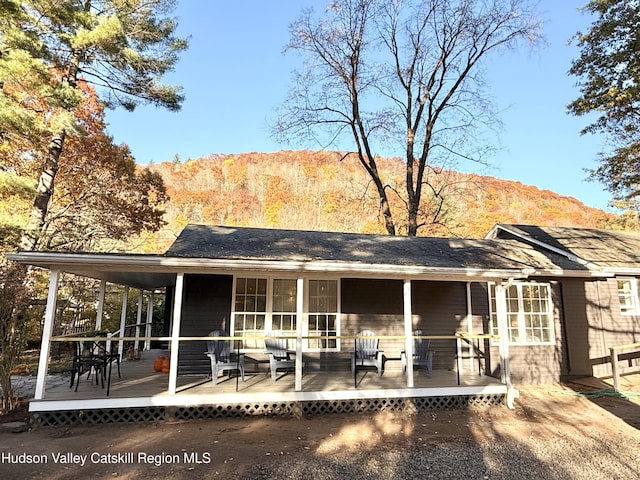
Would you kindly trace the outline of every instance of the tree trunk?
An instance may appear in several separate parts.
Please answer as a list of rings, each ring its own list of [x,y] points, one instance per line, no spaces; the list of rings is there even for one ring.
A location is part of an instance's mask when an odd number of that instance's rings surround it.
[[[383,187],[381,188],[382,192],[380,196],[381,208],[383,215],[385,223],[385,227],[389,235],[396,235],[396,231],[394,222],[388,199]]]
[[[44,166],[39,179],[36,196],[32,210],[28,227],[22,237],[20,248],[24,251],[32,251],[36,249],[44,226],[49,205],[54,190],[55,180],[66,134],[65,129],[56,134],[52,138],[47,153]]]
[[[2,388],[1,407],[5,412],[13,409],[17,404],[11,384],[11,372],[20,353],[24,347],[24,317],[22,313],[27,304],[26,274],[27,270],[25,266],[11,262],[2,266],[0,270],[0,387]]]

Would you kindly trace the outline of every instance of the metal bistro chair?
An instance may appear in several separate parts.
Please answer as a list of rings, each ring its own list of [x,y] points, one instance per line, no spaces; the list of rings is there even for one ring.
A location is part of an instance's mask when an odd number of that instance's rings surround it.
[[[93,351],[94,358],[95,357],[103,362],[103,373],[107,381],[107,396],[109,396],[110,391],[111,375],[113,361],[116,362],[118,374],[118,378],[121,378],[120,359],[119,353],[107,349],[107,340],[102,340],[100,341],[94,342]],[[96,336],[106,336],[107,334],[103,332],[98,332]],[[107,367],[108,369],[108,375],[107,372]]]
[[[71,389],[75,385],[75,391],[77,392],[80,381],[80,377],[87,371],[87,380],[94,372],[96,381],[96,386],[100,381],[104,389],[105,371],[105,364],[103,360],[94,355],[91,348],[83,348],[86,342],[82,341],[74,341],[73,344],[74,351],[73,352],[74,356],[72,361],[70,387]]]
[[[230,371],[238,371],[243,381],[245,381],[244,372],[244,354],[241,353],[237,354],[235,360],[232,360],[231,344],[231,340],[221,340],[207,340],[207,352],[204,353],[211,359],[211,372],[213,385],[217,385],[218,376],[219,372]],[[208,334],[209,337],[224,337],[229,335],[225,332],[215,330]]]

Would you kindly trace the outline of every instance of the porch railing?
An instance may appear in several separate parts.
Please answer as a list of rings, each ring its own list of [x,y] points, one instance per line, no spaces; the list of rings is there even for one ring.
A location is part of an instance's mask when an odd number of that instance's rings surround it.
[[[632,343],[634,344],[629,344],[610,347],[611,360],[612,368],[613,386],[615,391],[620,391],[620,379],[619,364],[620,356],[623,352],[630,353],[636,353],[639,355],[635,358],[640,358],[640,343]],[[631,362],[631,358],[628,358],[628,361]]]
[[[106,350],[111,351],[111,345],[115,342],[119,347],[120,358],[122,359],[122,345],[149,341],[168,342],[170,346],[173,341],[183,342],[215,340],[228,340],[232,342],[232,350],[250,355],[255,354],[259,359],[261,353],[266,355],[266,349],[254,348],[244,348],[243,344],[249,338],[252,342],[256,340],[261,341],[268,337],[264,335],[252,335],[248,337],[230,336],[183,336],[176,338],[168,336],[161,336],[121,335],[119,330],[114,332],[94,336],[80,335],[63,335],[51,337],[51,342],[96,341],[106,341]],[[463,369],[460,354],[460,343],[467,343],[475,344],[473,349],[469,352],[474,358],[478,371],[473,373],[481,374],[489,368],[486,364],[482,370],[479,363],[489,361],[480,348],[480,343],[486,339],[496,339],[497,335],[487,334],[476,334],[465,332],[457,332],[452,335],[429,335],[411,336],[410,339],[439,340],[452,341],[453,345],[450,352],[452,361],[450,369],[455,368],[458,379],[460,385],[460,374]],[[305,361],[304,356],[309,355],[313,362],[317,360],[315,354],[332,353],[343,354],[342,360],[338,359],[334,365],[329,365],[329,372],[341,361],[346,366],[344,355],[352,352],[354,348],[353,343],[358,336],[354,335],[325,336],[321,335],[307,335],[299,338],[303,341],[340,340],[341,349],[337,350],[323,349],[309,351],[295,348],[290,348],[291,352],[300,354],[300,362]],[[389,361],[402,360],[391,353],[401,348],[404,354],[407,337],[403,335],[375,335],[381,342],[380,349],[385,350]],[[280,338],[290,341],[292,345],[296,345],[298,338],[294,335],[282,335]],[[395,343],[395,347],[390,349],[386,348],[385,342]],[[330,364],[333,360],[324,357],[325,363]],[[322,372],[322,367],[315,367],[321,370],[311,370],[317,372]]]

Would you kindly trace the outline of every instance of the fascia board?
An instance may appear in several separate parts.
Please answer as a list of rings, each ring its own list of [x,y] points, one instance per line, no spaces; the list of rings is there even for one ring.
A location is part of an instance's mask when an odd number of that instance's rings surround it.
[[[611,276],[619,275],[640,276],[640,268],[628,267],[603,267],[603,271],[607,273]]]
[[[242,260],[149,256],[139,256],[92,254],[87,255],[81,254],[50,253],[42,252],[22,252],[6,256],[11,260],[44,268],[76,271],[126,271],[183,272],[219,270],[267,271],[282,272],[353,274],[401,278],[410,277],[425,277],[460,279],[476,279],[520,277],[528,276],[527,269],[490,269],[454,268],[384,264],[372,264],[348,262],[315,262],[260,260]]]

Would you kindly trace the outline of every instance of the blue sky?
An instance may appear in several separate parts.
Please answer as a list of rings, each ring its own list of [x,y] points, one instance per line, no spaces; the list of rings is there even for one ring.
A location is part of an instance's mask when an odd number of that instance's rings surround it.
[[[322,11],[328,0],[246,0],[242,2],[199,0],[181,0],[178,5],[179,35],[190,36],[190,49],[184,52],[176,69],[165,80],[183,86],[186,99],[181,112],[170,112],[150,107],[141,107],[132,112],[117,110],[107,112],[108,127],[116,142],[128,144],[139,164],[172,160],[177,153],[182,160],[215,153],[271,152],[293,147],[277,143],[271,136],[268,123],[274,116],[274,111],[283,101],[291,81],[291,73],[302,61],[295,55],[281,53],[288,39],[288,26],[306,5]],[[590,18],[578,10],[587,0],[542,0],[539,5],[547,43],[534,51],[511,51],[492,58],[487,78],[494,101],[502,111],[503,128],[499,138],[500,152],[490,159],[492,169],[479,172],[536,186],[574,197],[591,206],[606,209],[610,196],[600,184],[586,181],[587,174],[583,169],[595,167],[598,152],[604,148],[604,139],[593,135],[581,136],[579,132],[587,124],[587,119],[570,116],[564,107],[580,93],[575,86],[576,78],[567,75],[571,60],[577,57],[578,49],[567,42],[576,31],[588,29]],[[308,149],[317,149],[318,145],[307,145]]]

